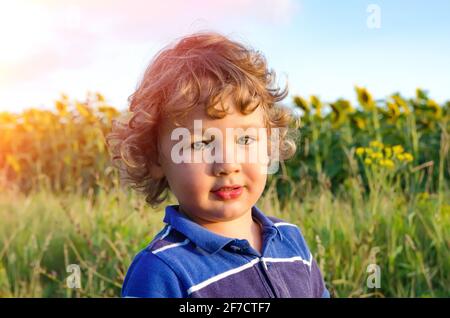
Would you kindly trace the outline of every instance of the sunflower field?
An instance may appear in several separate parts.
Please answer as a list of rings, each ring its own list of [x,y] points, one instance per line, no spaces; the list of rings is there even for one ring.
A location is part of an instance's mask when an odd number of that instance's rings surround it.
[[[269,178],[263,196],[258,203],[265,212],[299,225],[320,266],[329,290],[333,297],[450,297],[450,182],[449,137],[450,101],[440,104],[430,98],[427,91],[418,88],[414,97],[406,98],[397,93],[383,99],[374,99],[367,89],[355,86],[357,104],[344,99],[328,102],[323,101],[317,96],[295,96],[291,107],[298,120],[290,127],[299,133],[296,156],[281,164],[281,169]],[[155,209],[146,205],[142,196],[122,184],[117,170],[112,164],[105,137],[111,129],[113,120],[125,114],[114,107],[99,93],[89,92],[84,101],[74,100],[62,94],[51,110],[29,108],[21,113],[0,112],[0,297],[118,297],[126,271],[134,255],[147,245],[161,227],[165,204]],[[81,272],[81,287],[69,288],[67,284],[70,264],[77,264]],[[378,267],[381,281],[377,288],[370,285],[370,265]],[[177,202],[170,194],[167,204]]]

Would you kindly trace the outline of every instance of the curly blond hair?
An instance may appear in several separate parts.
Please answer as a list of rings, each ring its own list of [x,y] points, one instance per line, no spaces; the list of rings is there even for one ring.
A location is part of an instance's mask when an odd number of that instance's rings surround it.
[[[195,107],[203,107],[210,118],[222,118],[228,113],[223,103],[227,91],[242,114],[249,114],[259,107],[263,107],[266,128],[279,128],[279,160],[285,160],[291,157],[296,151],[295,137],[289,133],[298,129],[288,129],[295,122],[289,109],[276,103],[284,99],[288,93],[288,86],[283,90],[275,86],[275,72],[268,69],[265,57],[258,52],[215,32],[200,32],[183,37],[173,45],[169,45],[157,53],[146,70],[136,90],[129,98],[129,112],[123,118],[113,121],[112,131],[106,138],[114,166],[119,169],[121,182],[129,183],[131,187],[145,194],[147,203],[155,207],[167,198],[169,187],[165,177],[158,179],[153,178],[150,172],[150,167],[157,162],[159,148],[158,139],[158,125],[162,118],[170,118],[175,125],[179,125],[178,120],[183,118]]]

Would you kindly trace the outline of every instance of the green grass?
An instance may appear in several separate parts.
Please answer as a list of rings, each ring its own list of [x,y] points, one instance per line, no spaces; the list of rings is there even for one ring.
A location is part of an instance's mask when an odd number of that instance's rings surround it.
[[[277,216],[300,226],[309,245],[321,268],[330,291],[336,297],[423,297],[450,296],[450,239],[450,192],[447,187],[442,190],[440,203],[437,195],[427,194],[409,198],[400,192],[380,194],[375,198],[362,196],[364,192],[354,182],[350,189],[335,196],[325,189],[308,192],[302,199],[291,199],[285,202],[280,202],[273,187],[269,183],[264,195],[257,204],[266,214]],[[125,191],[117,187],[109,190],[92,191],[86,196],[76,193],[57,194],[43,190],[26,196],[13,191],[0,193],[0,297],[116,297],[120,295],[120,289],[127,269],[134,255],[148,244],[162,226],[164,204],[156,210],[146,206],[142,197],[134,192]],[[368,264],[375,263],[381,267],[381,289],[369,289],[365,283],[369,275],[366,271]],[[81,289],[66,288],[66,278],[71,274],[65,271],[68,264],[79,264],[81,271]],[[166,204],[173,204],[174,200],[170,198]]]
[[[353,110],[349,102],[341,99],[331,103],[323,103],[315,97],[307,101],[297,96],[293,101],[302,111],[297,154],[282,166],[282,172],[270,177],[266,190],[257,205],[267,214],[276,216],[299,225],[322,270],[329,289],[334,297],[423,297],[450,296],[450,187],[449,132],[450,102],[440,105],[428,97],[428,92],[418,89],[414,98],[406,99],[395,93],[383,100],[374,100],[368,91],[357,88],[359,107]],[[118,171],[110,165],[110,155],[104,142],[104,135],[111,130],[111,120],[118,112],[105,106],[104,97],[88,96],[83,104],[63,98],[57,102],[55,112],[32,109],[16,115],[0,113],[0,297],[118,297],[125,273],[134,255],[148,244],[161,227],[165,205],[176,203],[173,196],[156,210],[146,206],[143,196],[117,186]],[[388,170],[380,165],[367,164],[355,152],[358,147],[367,147],[375,140],[389,146],[400,145],[413,156],[413,161],[406,164],[395,163],[395,170]],[[66,288],[68,264],[79,264],[81,271],[81,289]],[[381,271],[381,289],[367,288],[368,264],[377,264]]]

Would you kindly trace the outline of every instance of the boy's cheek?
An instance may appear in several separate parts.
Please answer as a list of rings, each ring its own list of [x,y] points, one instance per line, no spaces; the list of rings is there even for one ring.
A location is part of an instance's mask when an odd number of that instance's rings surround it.
[[[183,184],[189,184],[195,187],[195,183],[202,179],[202,177],[206,172],[205,165],[201,164],[185,163],[172,164],[170,166],[170,176],[176,180],[176,182]]]

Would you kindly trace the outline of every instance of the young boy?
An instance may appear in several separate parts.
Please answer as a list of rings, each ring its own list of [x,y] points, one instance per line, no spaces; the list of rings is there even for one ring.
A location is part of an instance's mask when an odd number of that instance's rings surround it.
[[[274,87],[275,73],[268,70],[263,55],[217,33],[205,32],[184,37],[174,45],[159,52],[146,71],[138,88],[130,98],[130,109],[133,114],[125,126],[116,121],[107,142],[118,141],[112,148],[113,160],[118,159],[121,176],[147,195],[146,201],[153,206],[165,201],[169,188],[180,204],[165,207],[165,226],[147,246],[136,255],[126,275],[122,290],[122,297],[256,297],[260,298],[291,297],[330,297],[319,268],[297,226],[266,215],[255,205],[265,188],[268,174],[275,160],[285,160],[295,152],[295,144],[288,136],[288,127],[292,117],[286,109],[275,104],[287,96],[287,88],[283,91]]]

